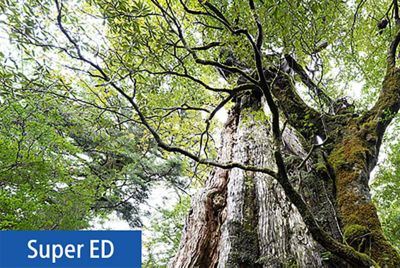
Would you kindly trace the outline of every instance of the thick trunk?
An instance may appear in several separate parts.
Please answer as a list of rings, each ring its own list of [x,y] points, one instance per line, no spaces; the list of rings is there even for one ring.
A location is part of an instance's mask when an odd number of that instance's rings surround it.
[[[205,188],[195,195],[192,201],[192,207],[186,223],[183,237],[178,253],[169,266],[174,267],[322,267],[339,262],[313,240],[294,205],[290,203],[278,182],[265,174],[244,171],[239,169],[225,170],[216,168],[207,180]],[[220,162],[231,161],[260,166],[274,168],[273,151],[270,139],[268,119],[258,103],[246,108],[242,100],[230,113],[222,135],[223,140],[219,156]],[[335,238],[341,239],[341,235],[335,209],[333,180],[316,179],[319,175],[311,158],[302,165],[302,161],[307,155],[295,133],[287,128],[283,135],[285,146],[284,150],[293,184],[310,206],[320,225]]]
[[[375,131],[371,132],[371,129],[377,129],[377,120],[362,122],[358,119],[350,119],[346,127],[342,129],[342,137],[334,147],[329,157],[329,162],[335,174],[335,182],[337,190],[337,206],[341,218],[343,233],[344,233],[343,240],[358,251],[366,254],[382,267],[399,267],[400,263],[400,257],[398,253],[389,243],[384,236],[375,206],[372,202],[368,185],[370,172],[375,165],[380,143],[379,138],[379,134]]]

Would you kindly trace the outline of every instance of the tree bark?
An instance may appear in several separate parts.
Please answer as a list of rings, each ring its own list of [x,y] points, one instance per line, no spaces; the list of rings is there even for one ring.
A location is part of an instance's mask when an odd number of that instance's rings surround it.
[[[305,104],[294,88],[291,76],[279,70],[263,70],[260,66],[259,75],[264,75],[261,90],[271,110],[271,114],[263,112],[263,102],[257,93],[237,99],[222,133],[222,144],[219,155],[219,162],[231,162],[273,170],[277,170],[275,178],[261,172],[246,171],[237,168],[229,169],[215,168],[206,183],[206,187],[193,198],[192,209],[187,221],[179,250],[170,267],[286,267],[290,266],[307,267],[399,267],[400,255],[388,242],[383,233],[376,209],[371,199],[368,183],[371,170],[375,167],[384,132],[400,108],[400,72],[390,59],[381,93],[373,108],[360,115],[354,114],[350,106],[339,104],[339,109],[330,114],[322,114]],[[285,117],[289,126],[282,131],[279,125],[279,110]],[[316,145],[313,140],[318,136],[326,140],[324,144]]]
[[[335,258],[312,238],[297,209],[287,198],[282,188],[275,179],[265,174],[246,171],[236,168],[229,170],[215,168],[206,182],[206,186],[193,197],[191,210],[187,218],[183,236],[178,253],[172,261],[169,267],[316,267],[340,266],[343,262]],[[219,152],[219,161],[224,162],[237,162],[275,169],[270,131],[269,115],[264,112],[261,101],[251,97],[241,99],[230,112],[222,133],[222,145]],[[316,164],[311,156],[303,163],[308,153],[294,130],[287,127],[283,133],[284,146],[283,150],[293,185],[310,207],[321,227],[339,241],[342,237],[335,207],[335,191],[333,181],[328,179],[322,180],[317,178],[321,173],[315,169]]]

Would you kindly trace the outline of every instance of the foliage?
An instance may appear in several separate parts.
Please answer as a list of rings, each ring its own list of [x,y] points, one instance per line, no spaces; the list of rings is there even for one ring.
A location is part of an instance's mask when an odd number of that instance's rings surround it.
[[[5,45],[10,51],[1,50],[2,69],[0,145],[5,153],[0,158],[1,177],[2,228],[84,228],[93,214],[116,210],[133,225],[140,226],[137,207],[146,197],[152,181],[163,179],[182,185],[181,178],[198,175],[198,163],[227,168],[235,167],[269,174],[294,191],[285,179],[285,163],[279,156],[281,152],[281,125],[285,123],[280,118],[283,113],[289,124],[302,134],[311,151],[307,157],[313,158],[315,138],[327,137],[328,144],[341,137],[339,125],[343,127],[351,121],[356,125],[355,118],[376,101],[386,69],[387,59],[386,51],[397,32],[395,25],[390,24],[386,29],[377,29],[377,24],[392,17],[398,8],[389,1],[374,3],[367,1],[289,1],[281,0],[248,1],[124,0],[116,1],[96,0],[68,1],[8,0],[0,5],[2,32],[6,37]],[[260,94],[261,89],[270,109],[278,172],[257,167],[235,164],[219,163],[216,154],[217,112],[228,109],[247,96]],[[376,199],[385,211],[384,222],[394,219],[398,205],[388,200],[400,183],[382,170],[378,183]],[[187,204],[172,211],[164,211],[163,219],[167,225],[153,225],[154,230],[161,233],[178,223]],[[361,140],[359,150],[352,152],[345,146],[338,151],[354,157],[352,164],[362,164],[364,155],[370,152]],[[392,105],[381,114],[378,107],[376,113],[383,132],[394,115],[385,113],[399,106]],[[272,97],[275,84],[290,79],[285,86],[298,93],[289,96],[281,89]],[[301,70],[290,66],[289,56],[298,66],[306,66]],[[175,153],[186,156],[194,162],[183,162]],[[344,98],[347,94],[358,100],[355,104]],[[336,129],[326,130],[328,119]],[[376,132],[370,138],[380,145]],[[363,94],[352,92],[357,84]],[[163,234],[157,241],[165,242],[168,238]],[[388,105],[393,98],[388,97],[382,101]],[[72,222],[56,222],[57,218]],[[340,163],[340,167],[345,169],[346,163]],[[293,202],[299,208],[307,207]],[[398,76],[393,76],[394,86]],[[391,234],[390,224],[385,224]],[[400,149],[394,145],[394,153]]]
[[[153,182],[164,180],[175,183],[180,170],[178,159],[163,159],[155,147],[141,136],[141,130],[134,125],[124,126],[120,118],[116,118],[91,106],[87,99],[85,104],[59,97],[56,90],[43,92],[40,87],[44,84],[36,84],[26,79],[18,79],[14,76],[3,73],[2,80],[4,87],[0,91],[1,102],[0,127],[0,147],[2,151],[0,158],[0,180],[1,184],[0,197],[0,229],[80,229],[88,227],[92,218],[96,216],[105,216],[112,211],[116,211],[133,226],[141,226],[139,204],[145,200]]]
[[[388,137],[392,138],[391,142],[388,141],[387,150],[389,153],[385,158],[385,162],[381,164],[372,184],[372,188],[374,191],[374,200],[377,205],[381,222],[388,240],[400,250],[400,202],[399,198],[400,194],[400,153],[399,155],[400,145],[399,140],[393,135],[388,135]],[[396,126],[394,133],[399,129]]]
[[[150,226],[145,230],[149,232],[149,241],[144,243],[144,249],[148,252],[146,258],[144,265],[144,267],[166,267],[177,251],[181,238],[184,221],[190,206],[190,200],[189,196],[181,196],[179,200],[172,209],[161,209],[158,216],[152,218]]]
[[[1,205],[0,214],[1,229],[52,229],[59,228],[63,229],[82,228],[87,226],[90,213],[90,201],[87,196],[93,191],[88,186],[94,183],[93,179],[83,180],[72,179],[70,169],[80,164],[78,160],[71,157],[80,151],[65,139],[61,137],[51,125],[57,120],[50,114],[54,111],[48,110],[46,114],[41,114],[34,103],[20,103],[9,100],[2,105],[0,135],[0,145],[2,152],[0,157],[1,179],[0,201]]]

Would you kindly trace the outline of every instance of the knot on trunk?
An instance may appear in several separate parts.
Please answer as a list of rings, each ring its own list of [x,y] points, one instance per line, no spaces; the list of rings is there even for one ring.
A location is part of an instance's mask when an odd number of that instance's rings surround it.
[[[212,198],[212,205],[214,210],[220,210],[220,209],[225,207],[226,203],[226,198],[224,194],[222,193],[216,193]]]

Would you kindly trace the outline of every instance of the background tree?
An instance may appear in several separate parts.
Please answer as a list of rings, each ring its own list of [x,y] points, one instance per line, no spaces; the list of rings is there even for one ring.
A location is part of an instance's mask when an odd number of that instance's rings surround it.
[[[335,1],[310,2],[294,1],[117,1],[55,2],[7,2],[4,22],[11,37],[32,59],[32,50],[46,58],[49,50],[58,62],[40,60],[38,64],[49,69],[68,70],[76,75],[79,87],[71,87],[69,91],[107,94],[130,108],[130,119],[139,122],[145,130],[142,135],[152,138],[167,158],[173,153],[179,153],[195,162],[190,164],[195,172],[198,163],[213,167],[203,189],[193,199],[179,250],[171,265],[175,267],[262,267],[298,265],[302,267],[343,266],[363,267],[378,266],[396,267],[400,260],[399,254],[384,236],[376,210],[369,193],[369,174],[376,165],[384,134],[400,108],[399,71],[396,65],[396,53],[400,38],[397,0],[372,3],[365,1],[350,3]],[[222,131],[221,147],[217,156],[213,142],[213,122],[218,111],[224,108],[230,112]],[[345,97],[357,83],[363,85],[362,97],[356,103]],[[55,84],[62,86],[59,79],[52,79]],[[220,73],[226,80],[218,79]]]
[[[183,226],[184,226],[185,218],[190,207],[190,200],[189,196],[182,196],[172,208],[162,208],[159,215],[153,216],[149,225],[143,232],[148,232],[149,237],[147,243],[145,242],[143,246],[144,250],[147,254],[144,259],[143,267],[167,267],[168,264],[177,252],[181,238]],[[171,203],[171,199],[166,201]]]
[[[38,68],[26,59],[23,64],[33,68],[34,72],[30,75],[31,70],[18,72],[21,65],[3,58],[4,65],[1,70],[0,108],[0,146],[2,152],[0,156],[0,229],[79,229],[88,228],[95,217],[105,217],[114,211],[133,227],[142,226],[140,217],[144,213],[138,208],[146,199],[154,183],[165,182],[174,185],[180,185],[179,177],[181,166],[176,158],[163,159],[153,144],[141,137],[142,130],[135,124],[126,125],[125,121],[130,119],[126,115],[122,103],[118,102],[118,109],[109,114],[110,105],[101,107],[99,102],[114,103],[111,98],[96,96],[85,96],[86,93],[72,94],[60,93],[60,88],[51,82],[52,76],[57,76],[54,71],[50,76],[48,71]],[[65,91],[71,86],[64,82],[60,85]],[[65,77],[56,77],[64,81]]]
[[[372,183],[373,192],[375,193],[373,197],[378,209],[378,213],[381,219],[382,225],[389,241],[400,250],[400,245],[399,243],[400,239],[399,226],[400,222],[399,211],[400,206],[398,197],[399,195],[399,191],[397,186],[399,183],[399,153],[398,155],[399,144],[396,137],[395,138],[390,134],[388,136],[388,141],[386,144],[386,148],[387,156],[379,167],[378,172]],[[393,135],[398,131],[398,127],[396,123],[392,126],[396,129],[392,130]]]

